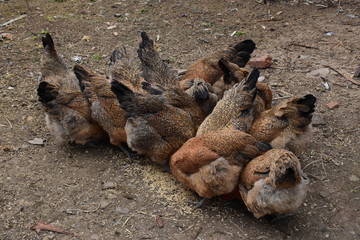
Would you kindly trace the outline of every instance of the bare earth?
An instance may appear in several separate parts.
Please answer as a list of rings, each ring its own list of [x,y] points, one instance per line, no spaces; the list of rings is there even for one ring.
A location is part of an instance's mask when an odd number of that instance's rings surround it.
[[[0,61],[0,134],[0,239],[218,239],[360,239],[360,146],[360,104],[359,87],[331,69],[324,77],[331,87],[326,91],[322,78],[309,76],[310,71],[330,66],[350,78],[360,64],[360,0],[342,0],[331,6],[331,1],[313,1],[329,7],[322,7],[304,0],[298,2],[277,0],[264,5],[252,0],[232,1],[228,0],[184,1],[165,0],[161,1],[84,1],[29,0],[29,10],[25,1],[1,0],[0,5],[0,24],[24,14],[25,18],[0,28],[0,32],[13,34],[13,40],[4,39],[0,41],[1,56]],[[70,66],[75,64],[70,57],[79,56],[83,58],[82,66],[107,75],[108,56],[116,46],[124,45],[135,59],[141,31],[145,31],[156,40],[156,47],[174,70],[185,68],[195,59],[229,44],[245,39],[252,39],[258,44],[253,56],[269,53],[273,56],[273,66],[260,72],[272,88],[277,102],[290,96],[301,96],[311,92],[318,98],[316,112],[324,118],[326,125],[315,126],[312,144],[303,158],[302,163],[311,180],[310,191],[304,205],[292,216],[273,222],[266,219],[256,220],[241,202],[215,199],[202,209],[192,212],[193,201],[200,201],[199,197],[176,182],[174,178],[142,158],[130,160],[118,149],[107,144],[96,148],[57,144],[46,128],[43,111],[36,94],[40,68],[39,61],[42,52],[41,37],[47,31],[51,33],[59,52],[64,55]],[[76,237],[47,231],[36,232],[30,228],[40,221],[76,234]],[[45,145],[41,146],[28,143],[33,138],[45,139]],[[339,102],[339,107],[330,110],[324,105],[330,102]],[[230,36],[234,31],[243,32],[242,36]],[[273,16],[279,21],[268,21]]]

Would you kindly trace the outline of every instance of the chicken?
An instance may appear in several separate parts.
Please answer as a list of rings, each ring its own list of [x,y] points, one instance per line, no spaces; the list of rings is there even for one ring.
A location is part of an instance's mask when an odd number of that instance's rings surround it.
[[[255,43],[251,40],[245,40],[234,45],[230,46],[225,49],[217,51],[209,55],[199,59],[189,66],[187,70],[183,79],[184,80],[188,79],[199,78],[204,80],[212,85],[222,77],[223,73],[218,63],[219,59],[223,58],[228,61],[236,64],[241,67],[244,67],[250,58],[250,54],[254,51],[255,47]]]
[[[259,76],[259,72],[257,69],[253,69],[246,80],[246,81],[239,83],[235,85],[231,89],[226,92],[224,97],[219,101],[213,111],[203,122],[200,126],[197,132],[197,136],[205,133],[206,132],[224,129],[235,129],[240,130],[246,132],[250,127],[253,120],[253,110],[254,102],[256,95],[256,84]],[[224,79],[231,75],[235,77],[237,76],[236,71],[228,74],[225,74]],[[231,64],[224,59],[221,60],[221,63],[227,66]]]
[[[306,196],[309,181],[302,172],[299,159],[291,152],[283,149],[272,149],[262,155],[257,157],[248,163],[241,172],[240,177],[239,191],[242,198],[248,209],[253,213],[256,218],[259,218],[267,214],[287,214],[292,212],[301,206]]]
[[[63,58],[57,54],[53,40],[49,33],[41,39],[44,47],[44,53],[42,57],[42,62],[40,82],[37,91],[40,101],[44,107],[46,114],[46,124],[52,134],[61,142],[72,142],[80,144],[84,144],[94,141],[106,139],[107,135],[101,127],[91,116],[90,104],[81,92],[79,84],[73,72],[69,70]]]
[[[235,82],[234,83],[227,81],[232,79],[220,79],[224,74],[219,63],[219,59],[223,58],[229,62],[231,62],[240,67],[244,67],[250,58],[250,54],[254,51],[255,47],[255,43],[251,40],[246,40],[228,47],[225,49],[217,51],[209,55],[199,59],[189,66],[183,78],[180,82],[180,86],[184,89],[186,89],[187,83],[185,83],[189,80],[196,79],[202,79],[207,82],[213,85],[214,91],[218,98],[221,99],[224,91],[230,88]],[[246,69],[240,68],[243,76],[238,80],[241,80],[246,77],[247,73],[248,73]]]
[[[301,98],[296,98],[284,101],[272,108],[261,113],[257,119],[255,119],[249,131],[250,134],[260,141],[263,141],[271,144],[273,148],[277,148],[286,149],[293,152],[298,156],[305,150],[311,139],[312,132],[311,127],[312,114],[314,111],[316,99],[314,96],[309,94]]]
[[[126,119],[125,118],[125,111],[119,107],[120,105],[116,96],[111,90],[110,82],[104,77],[86,70],[82,67],[78,65],[74,67],[74,72],[80,83],[85,96],[88,98],[91,104],[92,118],[98,122],[108,134],[110,139],[111,144],[120,147],[127,156],[130,157],[130,153],[127,148],[126,144],[127,142],[127,138],[125,130]],[[128,60],[125,48],[114,51],[110,58],[111,63],[110,68],[110,77],[112,81],[121,80],[123,84],[135,91],[142,91],[141,79],[136,68],[135,69],[129,60]]]
[[[160,95],[146,94],[137,93],[132,91],[121,82],[113,81],[111,89],[116,95],[120,103],[120,105],[126,112],[125,116],[127,120],[125,128],[128,146],[133,150],[150,158],[154,162],[164,166],[168,161],[170,155],[180,148],[186,140],[194,136],[196,132],[196,126],[192,120],[191,116],[186,111],[168,104],[164,96]]]
[[[176,179],[187,187],[198,193],[201,197],[210,198],[221,195],[231,193],[239,183],[239,176],[243,166],[248,160],[253,158],[262,154],[271,148],[268,144],[262,143],[257,141],[250,135],[238,130],[220,130],[218,131],[212,131],[190,139],[177,151],[170,157],[170,169]]]
[[[264,83],[262,82],[257,82],[256,84],[257,94],[254,103],[253,115],[255,120],[263,111],[270,109],[272,106],[272,98],[273,98],[271,89]]]
[[[151,40],[145,32],[141,32],[141,36],[142,40],[137,51],[138,52],[138,56],[141,61],[142,69],[141,75],[147,82],[151,83],[155,83],[160,85],[164,87],[169,87],[178,86],[178,80],[176,75],[174,71],[170,69],[168,65],[164,62],[163,62],[158,53],[155,49],[153,40]]]
[[[210,92],[211,86],[202,79],[190,81],[189,80],[187,92],[180,88],[179,83],[174,73],[161,59],[154,47],[153,41],[149,38],[145,32],[141,32],[142,41],[139,46],[138,53],[139,58],[142,64],[142,75],[147,82],[148,83],[143,82],[143,89],[152,94],[162,95],[166,101],[166,103],[182,109],[189,113],[192,117],[193,121],[199,126],[204,119],[213,109],[217,102],[216,96]]]
[[[85,95],[89,100],[91,104],[91,114],[92,118],[96,120],[108,134],[110,139],[110,143],[116,146],[122,147],[121,144],[126,143],[127,139],[125,129],[124,129],[126,121],[124,116],[125,112],[120,106],[115,94],[110,89],[110,84],[106,78],[101,76],[94,73],[89,72],[80,66],[76,65],[74,68],[74,71],[83,89]]]

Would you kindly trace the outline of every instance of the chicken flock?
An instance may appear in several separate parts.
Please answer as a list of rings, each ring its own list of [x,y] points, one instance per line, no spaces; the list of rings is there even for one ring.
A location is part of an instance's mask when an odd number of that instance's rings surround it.
[[[205,199],[209,199],[218,196],[241,199],[257,219],[268,214],[275,215],[288,214],[297,209],[304,201],[309,182],[302,170],[299,158],[306,149],[311,139],[311,121],[315,106],[316,98],[311,94],[283,101],[272,107],[272,91],[265,83],[258,82],[259,70],[244,68],[249,60],[256,44],[251,40],[245,40],[199,59],[189,66],[185,75],[181,78],[161,59],[152,41],[145,32],[141,32],[141,44],[137,52],[141,63],[140,67],[129,57],[124,47],[116,49],[110,57],[109,78],[90,71],[76,64],[71,70],[57,52],[52,37],[48,33],[42,40],[44,51],[42,58],[40,82],[37,91],[46,115],[46,124],[51,133],[61,142],[70,142],[80,144],[87,144],[97,141],[107,141],[123,150],[129,158],[134,154],[142,154],[155,163],[169,168],[176,179]]]

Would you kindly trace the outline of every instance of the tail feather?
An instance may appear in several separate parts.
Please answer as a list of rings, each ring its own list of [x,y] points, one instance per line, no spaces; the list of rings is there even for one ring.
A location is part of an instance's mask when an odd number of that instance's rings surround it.
[[[121,104],[125,101],[130,100],[128,99],[135,95],[133,91],[132,91],[126,86],[120,82],[116,81],[112,81],[111,84],[111,89],[116,96],[120,103]]]
[[[47,51],[51,52],[55,52],[55,47],[54,42],[50,34],[48,33],[46,33],[45,37],[42,37],[42,42],[43,46]]]
[[[301,98],[297,101],[297,105],[298,104],[306,107],[300,107],[299,110],[300,111],[302,116],[308,116],[315,111],[315,107],[316,97],[311,94],[308,94]]]
[[[259,77],[260,75],[260,73],[258,69],[257,68],[253,68],[252,70],[247,77],[244,83],[244,84],[248,86],[249,90],[251,90],[255,88]]]
[[[39,101],[44,104],[47,104],[52,101],[56,99],[56,98],[59,94],[58,89],[59,88],[47,82],[40,82],[39,87],[38,85],[37,93],[39,97]]]
[[[147,81],[151,83],[157,83],[163,86],[176,86],[179,84],[176,77],[175,73],[169,67],[165,62],[163,62],[158,53],[155,49],[153,42],[144,31],[141,34],[142,41],[139,45],[139,49],[137,50],[139,59],[140,59],[142,66],[142,71],[141,75]]]
[[[89,78],[89,72],[87,72],[84,68],[79,65],[75,65],[73,69],[74,72],[79,82],[80,88],[82,92],[84,92],[86,84],[85,85],[85,81]]]
[[[110,66],[116,65],[115,64],[116,62],[123,58],[126,58],[127,56],[127,52],[125,47],[121,48],[123,49],[115,49],[111,55],[110,58]]]
[[[256,46],[256,44],[251,40],[245,40],[241,42],[240,42],[233,46],[238,52],[243,51],[248,52],[250,54],[255,50]]]

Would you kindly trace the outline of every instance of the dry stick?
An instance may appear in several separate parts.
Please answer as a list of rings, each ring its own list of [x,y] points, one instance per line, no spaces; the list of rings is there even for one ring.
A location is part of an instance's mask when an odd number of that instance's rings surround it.
[[[303,44],[293,43],[289,45],[292,46],[290,45],[295,46],[302,47],[310,49],[315,49],[319,50],[319,48],[318,47],[308,46]]]
[[[10,125],[10,129],[14,128],[13,127],[12,123],[7,119],[6,120],[9,124]]]
[[[197,231],[193,239],[195,240],[199,235],[203,228],[203,226],[200,226],[200,227]]]
[[[337,73],[347,80],[354,84],[359,85],[360,85],[360,82],[357,81],[347,76],[343,73],[336,69],[328,65],[325,65],[323,66],[329,68]]]
[[[10,24],[23,18],[27,16],[25,13],[24,15],[22,15],[16,18],[12,19],[7,22],[0,24],[0,27],[3,27]]]
[[[61,233],[66,235],[75,236],[75,234],[70,232],[65,231],[50,224],[46,224],[39,222],[34,226],[30,228],[33,230],[46,230],[54,232]]]
[[[281,21],[284,19],[270,18],[268,19],[260,19],[256,21],[259,22],[264,22],[277,21]]]

